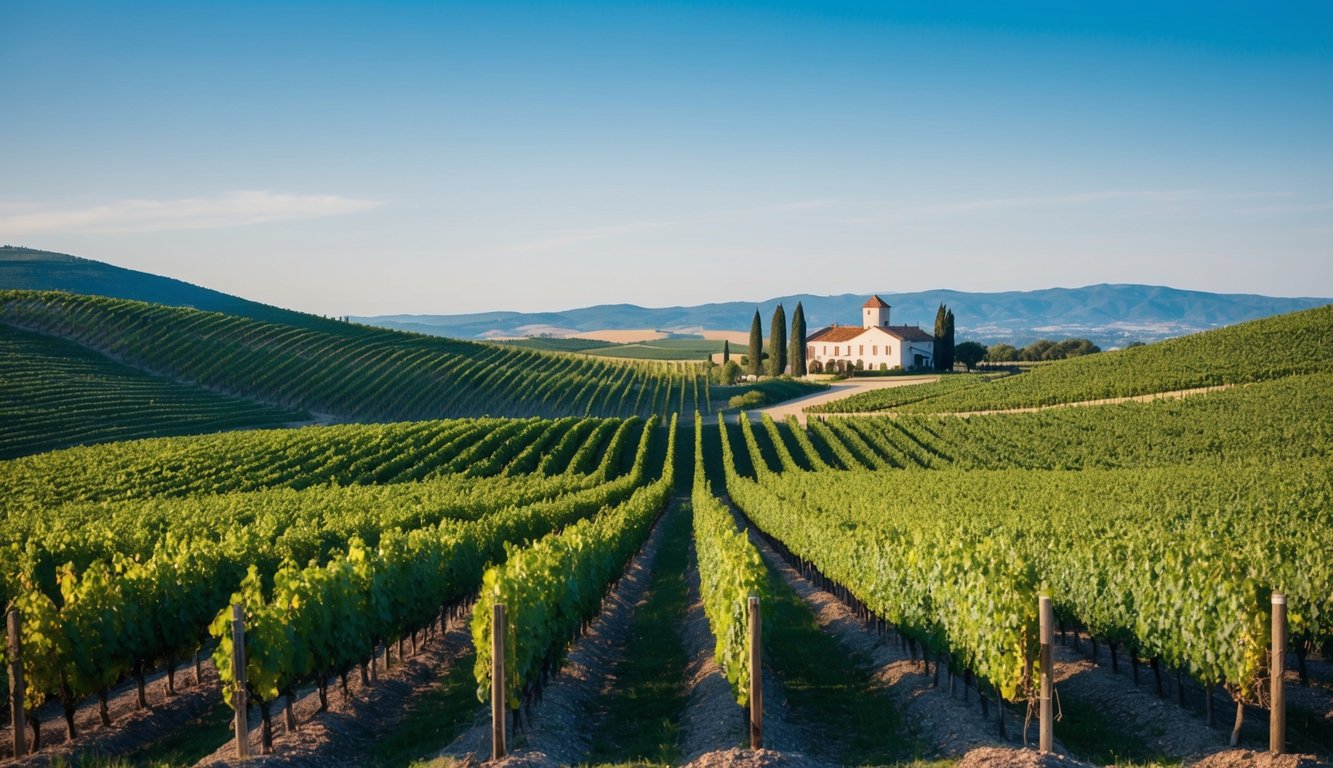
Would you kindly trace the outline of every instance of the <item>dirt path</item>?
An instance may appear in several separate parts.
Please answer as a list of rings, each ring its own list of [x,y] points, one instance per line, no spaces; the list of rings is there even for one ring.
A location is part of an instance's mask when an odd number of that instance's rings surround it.
[[[445,630],[419,644],[417,653],[400,662],[395,654],[393,665],[385,671],[382,654],[378,659],[378,680],[364,686],[356,669],[349,677],[350,698],[346,698],[332,681],[329,687],[329,710],[318,713],[319,701],[315,689],[300,692],[294,707],[298,730],[287,730],[278,702],[273,709],[274,750],[272,756],[255,757],[243,765],[361,766],[370,763],[374,744],[403,720],[416,698],[431,689],[450,666],[470,649],[469,611],[464,611],[450,621]],[[229,741],[210,756],[199,761],[198,766],[237,766],[234,741]],[[260,723],[256,708],[252,708],[250,720],[252,754],[259,755]]]
[[[1182,399],[1189,396],[1220,391],[1232,388],[1232,384],[1221,385],[1131,396],[1018,408],[940,413],[926,413],[920,415],[964,417],[992,415],[1028,413],[1056,409],[1110,405],[1132,402],[1148,402],[1159,400]],[[855,416],[896,416],[898,412],[889,410],[852,413],[819,413],[812,416],[822,419]],[[798,417],[803,424],[806,419]]]
[[[517,766],[575,765],[585,761],[597,736],[595,705],[599,696],[616,684],[613,674],[628,639],[633,612],[643,600],[651,579],[653,564],[662,541],[665,515],[681,514],[680,499],[673,499],[663,518],[658,520],[639,552],[634,556],[618,584],[603,600],[601,609],[590,630],[571,647],[560,673],[548,683],[538,702],[527,710],[523,730],[510,735],[510,755],[496,765]],[[486,760],[491,752],[491,724],[488,713],[441,753],[442,757],[466,760]]]
[[[789,415],[794,415],[800,424],[806,424],[807,418],[804,408],[846,398],[865,391],[935,382],[940,378],[931,374],[923,376],[881,377],[830,381],[828,389],[773,405],[753,410],[747,412],[751,419],[757,421],[761,414],[768,413],[774,420],[782,421]],[[704,418],[704,425],[717,424],[718,416],[716,411]],[[726,416],[732,423],[736,423],[738,415],[733,413]],[[725,407],[725,402],[714,403],[716,408]]]

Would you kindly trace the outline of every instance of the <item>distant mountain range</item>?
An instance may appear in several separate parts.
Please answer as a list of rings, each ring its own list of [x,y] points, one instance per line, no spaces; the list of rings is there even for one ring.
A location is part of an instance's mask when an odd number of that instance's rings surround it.
[[[890,305],[893,324],[917,324],[932,331],[937,307],[944,302],[954,311],[957,339],[997,343],[1027,344],[1039,338],[1085,337],[1104,347],[1119,347],[1133,340],[1149,342],[1249,320],[1333,303],[1328,298],[1279,298],[1248,294],[1218,294],[1147,285],[1102,284],[1084,287],[986,293],[937,290],[909,293],[878,292]],[[757,308],[766,334],[773,307],[782,302],[789,318],[797,302],[802,302],[810,331],[832,324],[859,324],[861,306],[873,293],[831,296],[790,295],[759,302],[725,302],[686,307],[648,308],[626,304],[603,305],[565,311],[536,313],[500,312],[452,315],[395,315],[351,318],[357,322],[424,333],[475,339],[546,335],[565,337],[606,329],[650,329],[687,336],[708,329],[747,331]]]
[[[939,290],[910,293],[878,292],[892,307],[892,322],[932,328],[938,304],[947,304],[955,313],[958,339],[1025,344],[1039,338],[1087,337],[1104,347],[1122,346],[1132,340],[1149,342],[1239,322],[1333,303],[1329,298],[1281,298],[1247,294],[1217,294],[1155,286],[1103,284],[1071,289],[1059,288],[1019,292],[979,293]],[[804,306],[810,331],[831,324],[859,324],[861,306],[872,293],[833,296],[791,295],[758,302],[725,302],[686,307],[648,308],[622,303],[545,313],[495,312],[457,315],[393,315],[350,318],[366,324],[456,338],[479,339],[546,335],[564,337],[605,330],[651,329],[688,336],[706,330],[747,331],[755,309],[761,312],[765,334],[775,305],[784,303],[789,319],[798,300]],[[256,319],[312,327],[336,321],[263,304],[176,280],[69,255],[5,245],[0,248],[0,288],[60,290],[217,311]]]

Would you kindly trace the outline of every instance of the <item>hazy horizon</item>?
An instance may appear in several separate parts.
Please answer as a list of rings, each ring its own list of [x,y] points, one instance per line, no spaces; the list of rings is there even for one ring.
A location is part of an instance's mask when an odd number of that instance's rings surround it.
[[[0,98],[14,110],[0,129],[0,242],[58,251],[170,277],[283,307],[336,316],[558,310],[603,304],[667,307],[810,293],[1033,290],[1120,282],[1285,297],[1333,296],[1333,7],[1325,3],[1257,4],[1129,3],[1106,8],[1052,3],[728,3],[392,3],[363,7],[313,4],[10,2],[0,8]]]

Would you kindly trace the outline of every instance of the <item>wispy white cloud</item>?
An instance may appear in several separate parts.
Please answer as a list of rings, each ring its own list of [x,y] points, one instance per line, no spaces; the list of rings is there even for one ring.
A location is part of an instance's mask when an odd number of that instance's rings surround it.
[[[980,211],[1011,209],[1073,206],[1123,200],[1131,200],[1158,203],[1180,203],[1201,194],[1196,190],[1182,189],[1169,190],[1109,190],[1089,191],[1047,196],[1022,196],[987,198],[931,205],[897,207],[874,215],[843,219],[843,223],[871,223],[892,222],[922,218],[943,217]]]
[[[212,197],[200,197],[169,200],[145,199],[128,199],[78,208],[43,208],[37,205],[0,205],[0,236],[42,233],[135,233],[232,227],[268,222],[336,216],[368,210],[383,205],[379,201],[351,198],[335,195],[308,195],[255,191],[231,191]]]
[[[716,212],[708,215],[709,218],[729,218],[745,216],[788,213],[802,211],[824,209],[840,205],[840,201],[829,199],[809,199],[780,203]]]
[[[627,223],[584,228],[556,230],[543,237],[533,240],[514,244],[503,248],[504,253],[530,253],[554,250],[593,241],[602,240],[673,226],[672,222],[631,222]]]
[[[1329,211],[1333,211],[1333,202],[1301,203],[1270,205],[1238,209],[1236,213],[1247,214],[1292,213],[1307,213]]]

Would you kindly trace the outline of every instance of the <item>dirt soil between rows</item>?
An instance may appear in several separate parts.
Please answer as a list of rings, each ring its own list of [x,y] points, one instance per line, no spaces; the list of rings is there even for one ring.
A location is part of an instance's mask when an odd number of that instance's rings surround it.
[[[242,764],[236,760],[234,741],[230,741],[196,765],[203,766],[362,766],[370,762],[370,748],[381,735],[391,730],[407,714],[413,700],[433,687],[441,677],[470,648],[469,609],[451,618],[444,630],[418,644],[417,652],[402,662],[395,652],[393,664],[386,670],[383,665],[383,653],[376,658],[377,678],[367,686],[362,684],[357,669],[349,677],[349,697],[344,697],[339,686],[331,682],[328,693],[329,710],[320,714],[318,696],[313,688],[298,693],[294,709],[299,729],[288,731],[281,713],[281,702],[275,703],[273,711],[274,752],[270,756],[259,756],[260,723],[256,707],[252,707],[249,723],[252,759]],[[404,647],[411,653],[410,641]]]
[[[635,610],[643,601],[651,579],[653,565],[663,537],[663,517],[657,521],[641,549],[631,560],[619,582],[603,599],[601,610],[587,633],[572,645],[559,674],[550,679],[536,704],[524,708],[526,716],[523,731],[513,732],[511,717],[510,755],[492,764],[502,766],[549,766],[578,764],[587,758],[597,736],[596,701],[616,684],[613,671],[621,660]],[[471,762],[486,760],[491,755],[491,725],[488,712],[486,717],[460,736],[440,756]],[[679,499],[673,499],[666,514],[682,514]]]
[[[75,719],[77,739],[72,743],[68,740],[62,707],[54,701],[39,709],[41,725],[41,751],[13,762],[13,728],[7,726],[0,734],[0,757],[12,760],[9,764],[19,766],[45,766],[57,757],[66,757],[76,754],[126,754],[146,746],[183,728],[207,711],[218,699],[220,692],[216,671],[210,661],[200,661],[200,679],[197,683],[192,665],[178,669],[175,675],[176,695],[167,696],[165,671],[160,671],[146,678],[145,697],[149,708],[137,709],[137,685],[130,680],[113,689],[108,695],[108,710],[112,724],[109,728],[102,725],[98,713],[98,702],[95,697],[82,702],[77,709]],[[26,730],[29,744],[32,732],[30,725]]]

